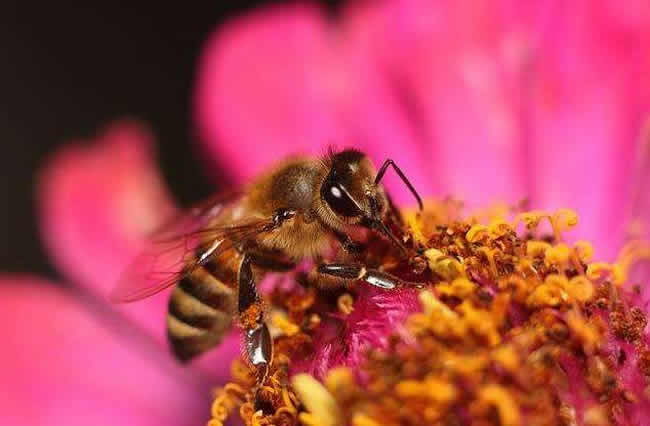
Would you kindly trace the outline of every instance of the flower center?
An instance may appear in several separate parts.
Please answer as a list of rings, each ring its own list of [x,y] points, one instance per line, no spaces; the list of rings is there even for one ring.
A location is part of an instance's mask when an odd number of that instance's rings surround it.
[[[649,414],[650,349],[645,331],[647,316],[639,304],[639,288],[630,276],[634,265],[650,258],[650,245],[639,241],[628,243],[615,263],[592,262],[594,248],[587,242],[565,243],[562,233],[578,224],[578,216],[570,210],[517,212],[494,208],[461,218],[455,201],[428,202],[423,213],[405,213],[408,244],[423,254],[428,266],[415,272],[408,260],[398,259],[371,245],[365,256],[379,262],[383,269],[405,279],[420,276],[424,290],[372,291],[360,283],[358,287],[337,292],[298,288],[272,291],[275,357],[270,378],[257,390],[253,374],[240,359],[233,364],[233,382],[218,390],[209,425],[220,425],[237,406],[246,425],[311,425],[496,424],[507,425],[542,424],[626,424]]]

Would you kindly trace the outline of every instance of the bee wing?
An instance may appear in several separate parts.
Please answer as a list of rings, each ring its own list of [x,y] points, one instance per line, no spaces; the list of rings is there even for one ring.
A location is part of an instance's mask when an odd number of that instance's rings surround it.
[[[145,244],[145,248],[140,252],[122,274],[116,286],[108,297],[114,303],[126,303],[140,300],[153,295],[176,283],[195,268],[227,249],[232,248],[234,243],[252,238],[268,226],[269,220],[248,220],[221,226],[209,226],[210,221],[221,213],[226,205],[234,199],[219,196],[205,201],[178,215],[151,235]]]

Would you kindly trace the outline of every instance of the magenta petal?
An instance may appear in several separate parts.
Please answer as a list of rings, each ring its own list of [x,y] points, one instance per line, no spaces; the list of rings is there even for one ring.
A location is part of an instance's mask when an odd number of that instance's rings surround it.
[[[354,310],[348,316],[334,316],[325,318],[313,340],[314,344],[313,352],[308,358],[292,363],[292,373],[307,372],[319,378],[324,377],[331,368],[338,366],[347,366],[356,369],[363,359],[364,351],[369,348],[384,349],[388,346],[388,337],[391,333],[400,332],[407,317],[420,309],[417,299],[417,292],[410,289],[403,289],[390,292],[366,285],[354,306]]]
[[[91,143],[69,145],[53,157],[40,175],[38,197],[43,240],[56,266],[74,283],[88,288],[104,299],[115,285],[121,272],[139,250],[142,239],[174,211],[172,202],[155,167],[151,134],[140,125],[132,122],[120,122],[111,126]],[[145,301],[123,308],[162,339],[166,300],[165,295],[158,295]]]
[[[366,33],[367,48],[400,86],[409,104],[410,119],[417,124],[424,154],[438,194],[458,196],[472,205],[485,204],[496,200],[517,201],[526,194],[525,150],[522,141],[521,109],[519,87],[526,58],[527,41],[519,34],[509,34],[500,19],[500,9],[491,2],[476,1],[464,6],[457,2],[428,2],[408,1],[383,2],[379,7],[352,7],[350,13],[354,22]]]
[[[175,210],[154,163],[151,135],[142,126],[132,122],[115,123],[89,145],[70,145],[53,157],[40,177],[39,204],[43,239],[56,265],[73,283],[86,287],[104,299],[115,286],[121,273],[141,249],[143,239]],[[161,343],[161,353],[167,354],[166,341],[166,318],[169,289],[147,299],[126,305],[115,305],[130,319],[142,326]],[[229,371],[229,362],[239,351],[238,336],[236,332],[198,363],[213,373],[215,382],[226,379]]]
[[[301,152],[323,154],[327,146],[355,146],[367,152],[378,163],[390,155],[408,172],[416,185],[426,188],[430,175],[419,151],[409,122],[400,106],[389,80],[378,71],[373,57],[364,48],[358,34],[349,29],[329,25],[320,10],[309,6],[300,5],[267,8],[229,23],[214,35],[207,44],[200,64],[195,99],[201,136],[209,153],[221,164],[228,167],[232,175],[240,180],[253,176],[269,164],[290,153]]]
[[[193,425],[205,422],[209,416],[210,390],[190,379],[181,368],[164,362],[155,354],[148,354],[143,348],[129,347],[127,340],[122,338],[118,327],[94,318],[90,306],[83,306],[68,294],[48,283],[32,277],[2,277],[0,281],[0,333],[3,337],[5,349],[0,356],[0,424],[5,425],[127,425]]]
[[[326,35],[326,21],[317,8],[301,5],[263,9],[228,23],[208,40],[200,63],[195,98],[201,136],[209,153],[221,164],[228,167],[233,176],[240,179],[251,177],[271,162],[288,154],[308,150],[319,154],[329,142],[343,140],[341,127],[334,121],[324,92],[322,70],[331,54]]]
[[[632,37],[613,26],[597,8],[570,3],[556,9],[552,26],[542,37],[535,63],[535,82],[531,125],[532,141],[531,156],[534,181],[533,200],[536,206],[550,209],[568,207],[575,209],[582,219],[577,234],[595,241],[599,257],[611,258],[618,250],[625,225],[634,159],[641,126],[640,96],[643,78],[640,74],[641,61],[644,54],[639,43],[641,32]],[[650,29],[638,29],[647,33]]]

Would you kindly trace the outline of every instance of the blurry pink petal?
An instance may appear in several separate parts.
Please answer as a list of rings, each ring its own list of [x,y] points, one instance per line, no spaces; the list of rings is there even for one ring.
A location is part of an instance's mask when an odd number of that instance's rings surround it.
[[[87,141],[66,147],[52,158],[40,177],[38,196],[43,240],[56,265],[73,283],[89,288],[104,299],[116,284],[120,273],[138,252],[143,239],[174,211],[172,202],[155,167],[151,134],[135,122],[120,122],[111,126],[91,142]],[[124,307],[130,315],[137,317],[142,324],[162,338],[164,334],[166,296],[162,294],[136,304]]]
[[[414,131],[400,106],[391,81],[379,73],[372,58],[362,49],[357,34],[327,23],[320,10],[305,4],[262,9],[228,24],[219,30],[207,43],[200,63],[195,98],[201,137],[212,157],[228,168],[232,176],[240,180],[253,176],[266,166],[290,153],[301,152],[322,154],[328,145],[357,147],[369,153],[376,163],[392,156],[406,170],[416,186],[425,187],[431,175],[417,148]]]
[[[40,177],[39,203],[43,239],[56,265],[73,283],[87,287],[104,299],[116,285],[122,272],[141,250],[144,238],[175,211],[171,199],[156,168],[153,153],[153,142],[150,133],[141,126],[132,122],[121,122],[112,125],[94,141],[85,145],[70,145],[54,156]],[[137,324],[145,327],[161,344],[160,352],[166,353],[166,325],[167,303],[170,289],[135,303],[115,306]],[[232,358],[239,350],[238,338],[236,332],[221,346],[199,362],[217,374],[215,379],[227,377],[228,365],[214,360]]]
[[[535,75],[531,125],[531,167],[534,177],[532,196],[535,205],[546,208],[571,207],[578,211],[582,220],[577,233],[582,236],[588,236],[599,248],[598,257],[611,258],[619,248],[624,229],[635,159],[643,115],[641,94],[646,76],[641,75],[641,60],[643,56],[640,31],[648,32],[647,27],[637,28],[636,34],[630,35],[607,22],[608,18],[586,4],[568,3],[554,8],[553,20],[541,37],[534,65]]]
[[[499,9],[491,2],[476,1],[466,6],[456,2],[439,2],[406,1],[402,2],[387,2],[375,7],[351,7],[348,12],[350,24],[366,34],[367,50],[372,51],[385,71],[395,78],[411,98],[410,118],[420,124],[421,142],[435,179],[437,192],[457,196],[473,205],[484,204],[497,200],[518,201],[526,194],[525,148],[522,142],[523,127],[520,120],[522,112],[520,86],[528,57],[528,42],[522,34],[507,31],[502,22]]]
[[[40,424],[74,426],[79,425],[197,425],[207,420],[210,394],[209,389],[188,377],[182,369],[153,354],[136,347],[129,347],[120,334],[127,334],[129,330],[120,331],[119,324],[98,321],[90,308],[83,306],[65,292],[44,281],[28,277],[2,277],[0,281],[0,330],[6,349],[2,351],[0,366],[0,425],[36,425]]]

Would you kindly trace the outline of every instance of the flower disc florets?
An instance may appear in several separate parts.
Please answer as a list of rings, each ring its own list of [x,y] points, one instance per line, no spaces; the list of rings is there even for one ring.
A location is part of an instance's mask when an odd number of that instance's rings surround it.
[[[644,307],[638,305],[639,283],[630,282],[630,268],[641,259],[650,259],[650,247],[638,241],[626,245],[616,263],[592,263],[594,249],[588,242],[564,243],[562,233],[578,224],[578,216],[570,210],[521,212],[493,209],[461,219],[456,201],[429,202],[422,213],[405,213],[408,238],[423,249],[430,278],[422,290],[402,289],[391,292],[371,289],[360,283],[358,288],[324,291],[311,287],[279,287],[270,294],[276,356],[271,375],[255,396],[255,377],[240,359],[233,364],[233,382],[218,390],[209,425],[220,425],[237,406],[246,425],[344,425],[365,426],[388,425],[617,425],[640,424],[650,415],[650,356]],[[386,256],[381,265],[396,274],[409,269],[408,261]]]

